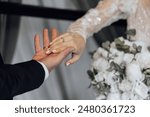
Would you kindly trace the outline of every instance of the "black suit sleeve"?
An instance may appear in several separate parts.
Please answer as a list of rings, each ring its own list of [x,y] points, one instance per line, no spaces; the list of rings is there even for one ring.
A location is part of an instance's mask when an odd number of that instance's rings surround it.
[[[37,88],[43,83],[45,74],[43,67],[36,61],[32,60],[27,62],[11,65],[7,65],[5,64],[1,67],[0,68],[0,99],[10,99],[15,96],[26,92]]]

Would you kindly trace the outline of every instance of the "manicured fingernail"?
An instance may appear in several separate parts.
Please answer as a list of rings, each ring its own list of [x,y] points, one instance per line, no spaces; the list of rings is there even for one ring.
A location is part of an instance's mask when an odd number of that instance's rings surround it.
[[[66,63],[66,66],[68,66],[72,63],[67,62],[69,63]]]
[[[46,54],[50,54],[50,50],[48,50],[47,49]]]

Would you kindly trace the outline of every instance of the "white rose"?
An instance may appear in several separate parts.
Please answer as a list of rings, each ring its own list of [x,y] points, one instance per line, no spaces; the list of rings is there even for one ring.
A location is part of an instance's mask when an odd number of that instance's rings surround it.
[[[127,65],[126,70],[126,75],[127,79],[131,81],[132,83],[136,83],[134,82],[139,81],[143,79],[143,77],[140,66],[137,62],[133,61],[135,62],[131,62],[131,63]]]
[[[132,54],[126,53],[125,55],[124,53],[123,60],[126,64],[127,64],[131,63],[134,57],[134,55]]]
[[[131,82],[130,82],[127,80],[122,80],[121,84],[120,82],[119,85],[119,89],[124,92],[130,91],[132,89],[132,85]]]
[[[144,52],[140,53],[135,56],[136,60],[139,64],[142,69],[145,68],[149,68],[150,66],[150,52]]]
[[[92,66],[99,71],[102,71],[100,72],[104,71],[104,72],[108,69],[110,65],[109,65],[108,61],[103,58],[99,58],[99,59],[93,62]]]

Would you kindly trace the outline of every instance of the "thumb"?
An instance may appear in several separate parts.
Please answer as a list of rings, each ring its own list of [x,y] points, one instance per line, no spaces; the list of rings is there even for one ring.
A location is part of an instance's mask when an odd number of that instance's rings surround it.
[[[66,62],[66,66],[70,66],[69,65],[74,63],[79,60],[80,56],[81,55],[76,54],[72,54],[72,58],[70,59]]]

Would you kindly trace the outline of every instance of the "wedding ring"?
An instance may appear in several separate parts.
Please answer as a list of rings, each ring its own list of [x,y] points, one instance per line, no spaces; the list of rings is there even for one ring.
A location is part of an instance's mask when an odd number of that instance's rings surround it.
[[[48,47],[49,49],[51,45],[49,43]]]

